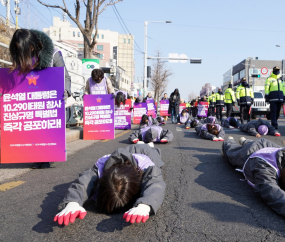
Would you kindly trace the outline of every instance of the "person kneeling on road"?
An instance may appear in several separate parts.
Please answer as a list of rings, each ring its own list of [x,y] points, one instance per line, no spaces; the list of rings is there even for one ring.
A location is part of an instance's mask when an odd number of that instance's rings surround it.
[[[232,136],[223,143],[222,150],[222,154],[228,162],[238,169],[237,170],[243,173],[248,184],[252,186],[255,192],[259,194],[265,203],[278,214],[285,216],[285,171],[284,167],[285,161],[285,149],[270,141],[262,138],[255,141],[248,140],[243,137],[239,140],[241,145],[236,144]]]
[[[152,116],[149,116],[145,114],[142,116],[142,118],[139,126],[139,130],[140,129],[154,125],[157,125],[158,127],[159,124],[156,118],[155,120]]]
[[[60,212],[55,216],[54,221],[63,224],[67,225],[74,222],[76,218],[83,219],[87,213],[82,205],[89,199],[94,200],[94,204],[100,212],[108,214],[133,207],[124,214],[123,218],[126,222],[135,223],[146,222],[150,214],[156,214],[163,201],[166,184],[163,180],[162,173],[160,168],[164,164],[161,158],[161,151],[157,148],[152,148],[147,145],[143,144],[141,145],[132,145],[115,150],[112,154],[106,155],[97,160],[94,166],[88,170],[84,171],[74,183],[69,187],[65,196],[59,207]]]
[[[188,124],[189,122],[190,117],[188,109],[183,109],[181,113],[181,114],[178,115],[178,119],[177,123],[178,125],[181,124],[185,124],[186,129],[189,129],[190,124]]]
[[[146,143],[154,142],[155,143],[167,143],[173,140],[173,134],[170,130],[164,129],[158,126],[149,126],[136,131],[131,134],[128,139],[131,143],[137,143],[138,141],[142,141]]]
[[[230,117],[226,119],[222,119],[221,125],[224,127],[232,129],[236,128],[240,128],[241,126],[241,124],[238,119],[237,119],[233,117]]]
[[[223,129],[220,125],[216,124],[203,124],[205,125],[200,125],[196,126],[195,131],[196,129],[197,134],[203,138],[206,139],[214,141],[224,141],[225,135],[225,133]]]
[[[270,125],[270,123],[261,119],[260,119],[256,121],[247,122],[249,123],[242,125],[241,126],[240,130],[244,132],[248,133],[252,136],[261,137],[261,135],[266,135],[268,134],[274,136],[281,136],[281,135],[274,127]]]
[[[160,126],[161,125],[165,125],[165,119],[162,117],[157,117],[156,119]]]

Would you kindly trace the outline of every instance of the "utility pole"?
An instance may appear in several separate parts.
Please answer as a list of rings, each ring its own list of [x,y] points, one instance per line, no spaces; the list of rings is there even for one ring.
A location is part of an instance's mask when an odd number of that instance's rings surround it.
[[[6,0],[6,25],[9,26],[10,26],[10,0]]]
[[[19,0],[14,0],[15,5],[14,12],[15,10],[16,20],[16,29],[18,29],[18,15],[22,14],[21,13],[19,6]]]

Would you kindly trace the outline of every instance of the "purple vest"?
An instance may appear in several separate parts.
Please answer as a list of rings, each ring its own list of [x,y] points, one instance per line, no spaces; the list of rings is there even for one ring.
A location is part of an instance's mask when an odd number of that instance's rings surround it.
[[[186,113],[186,115],[184,117],[181,113],[180,116],[180,123],[183,123],[184,124],[187,120],[189,117],[189,113]]]
[[[148,156],[141,154],[132,154],[141,170],[147,169],[148,167],[153,166],[155,165]],[[105,163],[109,158],[111,156],[110,154],[102,157],[96,162],[96,165],[98,169],[98,174],[99,178],[101,178],[103,174]]]
[[[242,171],[248,184],[252,186],[253,188],[256,185],[248,180],[244,171],[246,165],[250,158],[259,158],[266,162],[269,165],[275,170],[279,178],[280,174],[280,171],[277,165],[277,163],[276,154],[283,148],[277,148],[267,147],[269,148],[264,148],[260,150],[255,152],[249,157],[245,163]]]
[[[102,81],[100,83],[96,83],[92,80],[91,76],[88,81],[89,81],[90,94],[96,95],[101,94],[108,94],[107,88],[107,84],[106,77],[104,77]]]
[[[221,126],[218,124],[214,124],[217,128],[219,132],[221,130]]]
[[[145,141],[145,138],[144,140],[146,132],[151,128],[155,129],[156,130],[158,134],[157,137],[152,140],[152,142],[160,142],[160,137],[162,130],[162,128],[158,126],[150,126],[146,127],[142,129],[141,130],[142,140]]]
[[[152,117],[149,116],[148,119],[148,126],[150,126],[154,123],[152,121]]]
[[[202,125],[201,130],[205,130],[208,131],[207,128],[207,124],[203,124],[205,125]],[[221,126],[217,124],[214,124],[217,128],[219,132],[221,130]]]
[[[122,92],[125,96],[126,101],[127,99],[127,92],[125,91],[120,91],[120,90],[115,93],[116,96],[118,92]]]
[[[212,122],[210,123],[215,123],[216,119],[217,118],[213,116],[209,116],[208,119]]]

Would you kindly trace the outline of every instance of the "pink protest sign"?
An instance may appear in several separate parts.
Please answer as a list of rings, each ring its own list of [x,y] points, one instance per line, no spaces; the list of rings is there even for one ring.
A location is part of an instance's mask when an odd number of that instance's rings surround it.
[[[207,117],[208,113],[208,102],[201,102],[201,100],[198,104],[198,112],[197,116],[200,117]]]
[[[183,103],[179,105],[179,114],[181,114],[182,110],[186,108],[186,103]]]
[[[115,129],[131,129],[131,110],[130,112],[131,104],[131,99],[127,99],[125,103],[125,105],[124,106],[122,102],[120,107],[117,107],[117,105],[115,105]]]
[[[112,98],[112,94],[104,94],[100,95],[84,95],[84,117],[83,140],[98,140],[113,139],[115,138],[114,123],[114,99]]]
[[[134,103],[134,107],[133,108],[134,112],[133,123],[135,124],[139,124],[141,120],[141,117],[145,114],[147,114],[147,104],[145,103]]]
[[[169,114],[168,115],[169,104],[169,100],[161,100],[160,103],[160,116],[168,116]]]
[[[152,115],[153,118],[156,118],[156,109],[155,104],[153,99],[149,99],[151,100],[146,100],[147,106],[147,114],[148,116]]]
[[[9,73],[9,69],[0,69],[0,84],[2,96],[1,99],[1,163],[23,163],[46,162],[55,162],[66,161],[65,105],[63,100],[64,88],[64,67],[54,67],[41,70],[35,70],[25,75],[19,75],[15,72]]]

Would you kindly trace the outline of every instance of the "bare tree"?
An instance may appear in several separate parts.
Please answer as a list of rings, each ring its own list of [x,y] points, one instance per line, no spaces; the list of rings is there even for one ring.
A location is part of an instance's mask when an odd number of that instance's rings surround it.
[[[113,5],[124,0],[74,0],[77,2],[74,4],[75,8],[75,17],[71,14],[66,5],[65,0],[62,0],[64,6],[54,5],[50,5],[42,2],[41,0],[36,0],[41,4],[47,7],[55,8],[59,8],[69,16],[76,24],[80,30],[84,38],[84,58],[90,58],[92,50],[97,43],[96,39],[98,32],[98,17],[109,5]],[[83,3],[86,8],[86,12],[85,29],[81,24],[79,19],[80,15],[80,8]],[[95,34],[92,39],[92,33],[95,26]]]
[[[152,70],[152,75],[150,80],[150,84],[151,88],[154,92],[154,99],[157,103],[158,102],[160,97],[162,96],[166,89],[169,81],[169,77],[173,74],[172,73],[165,65],[165,61],[164,63],[161,59],[156,59],[153,61]],[[160,57],[161,55],[161,53],[158,49],[156,56],[156,57]]]
[[[197,96],[192,90],[191,92],[188,96],[188,101],[190,101],[197,97]]]

